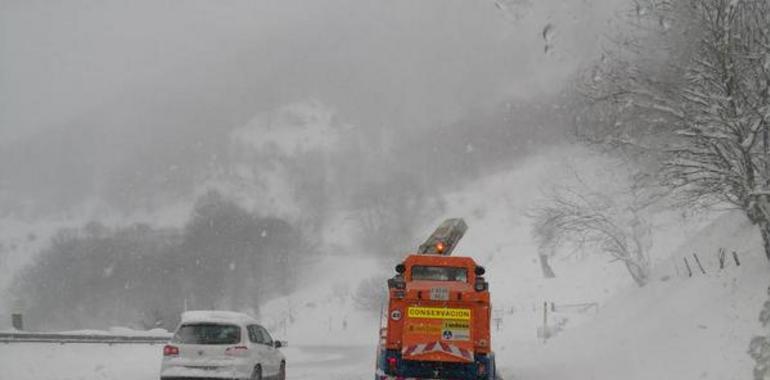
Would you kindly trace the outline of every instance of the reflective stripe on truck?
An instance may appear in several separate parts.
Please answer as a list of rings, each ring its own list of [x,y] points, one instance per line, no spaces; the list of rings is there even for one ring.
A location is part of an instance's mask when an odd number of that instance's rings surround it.
[[[431,343],[426,343],[409,346],[402,349],[402,355],[405,357],[433,353],[443,353],[460,358],[464,360],[470,361],[474,360],[473,356],[470,351],[445,342],[433,342]]]

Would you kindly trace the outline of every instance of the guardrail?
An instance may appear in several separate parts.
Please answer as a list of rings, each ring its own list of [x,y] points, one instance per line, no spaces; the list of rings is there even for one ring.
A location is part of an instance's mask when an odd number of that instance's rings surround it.
[[[0,343],[23,343],[27,342],[36,343],[58,343],[62,344],[71,343],[121,344],[162,344],[168,342],[171,338],[171,334],[167,335],[156,335],[152,336],[132,335],[128,336],[124,335],[96,334],[70,334],[48,333],[34,333],[18,332],[4,333],[0,332]]]

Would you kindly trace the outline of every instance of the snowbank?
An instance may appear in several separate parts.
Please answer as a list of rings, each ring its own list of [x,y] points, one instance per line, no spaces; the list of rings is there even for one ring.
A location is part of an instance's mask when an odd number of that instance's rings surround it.
[[[107,335],[130,336],[153,337],[170,337],[171,333],[164,329],[139,330],[123,327],[112,327],[107,330],[79,330],[56,332],[46,332],[45,334],[79,335],[102,335],[109,336]]]
[[[74,344],[15,343],[0,345],[0,367],[2,371],[0,378],[11,380],[102,380],[107,379],[120,380],[124,379],[141,380],[158,379],[163,345],[127,344],[110,345],[102,344]]]
[[[770,267],[763,255],[757,231],[738,214],[726,214],[681,247],[680,254],[687,255],[697,250],[714,252],[720,247],[732,248],[742,252],[742,266],[729,265],[722,271],[710,265],[706,275],[697,272],[692,278],[682,275],[654,281],[643,288],[630,288],[618,294],[602,307],[596,318],[574,329],[569,330],[545,343],[516,342],[516,337],[510,337],[508,348],[501,353],[510,365],[505,369],[519,379],[570,378],[603,380],[620,379],[630,380],[671,379],[711,379],[724,380],[752,378],[753,362],[746,353],[751,337],[761,331],[756,317],[765,299],[770,277]]]

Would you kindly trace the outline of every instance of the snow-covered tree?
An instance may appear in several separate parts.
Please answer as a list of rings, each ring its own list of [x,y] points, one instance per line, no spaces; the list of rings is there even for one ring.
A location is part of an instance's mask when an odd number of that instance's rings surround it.
[[[682,204],[691,207],[727,206],[742,210],[748,219],[758,227],[764,243],[765,256],[770,260],[770,171],[768,118],[770,113],[770,2],[766,0],[640,0],[631,19],[637,27],[630,37],[620,38],[602,58],[601,62],[589,71],[583,88],[588,104],[578,123],[588,140],[634,152],[660,171],[659,182],[674,190]],[[755,379],[770,379],[770,339],[763,335],[752,340],[749,353],[756,360]],[[766,328],[769,313],[767,303],[761,321]]]
[[[538,245],[540,258],[546,276],[553,275],[547,262],[547,258],[555,256],[565,248],[572,248],[583,251],[600,252],[623,264],[637,285],[642,286],[648,282],[650,274],[650,267],[648,259],[650,228],[636,204],[615,200],[611,195],[589,189],[584,186],[577,188],[573,186],[555,186],[546,196],[545,201],[530,213],[534,221],[532,233]]]
[[[770,2],[763,0],[690,0],[674,2],[650,0],[637,10],[635,21],[641,31],[618,42],[592,71],[586,87],[591,105],[591,138],[617,146],[632,147],[657,160],[660,183],[674,189],[680,204],[693,207],[729,206],[743,210],[748,218],[759,227],[765,246],[766,256],[770,259],[770,163],[768,159],[768,132],[770,68]]]

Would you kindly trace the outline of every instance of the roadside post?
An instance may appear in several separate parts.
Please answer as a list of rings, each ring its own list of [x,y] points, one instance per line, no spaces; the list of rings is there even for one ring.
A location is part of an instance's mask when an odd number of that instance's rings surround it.
[[[12,321],[12,327],[16,330],[20,330],[18,331],[24,330],[23,321],[23,312],[25,308],[25,304],[23,300],[19,299],[15,300],[13,309],[11,317]]]

